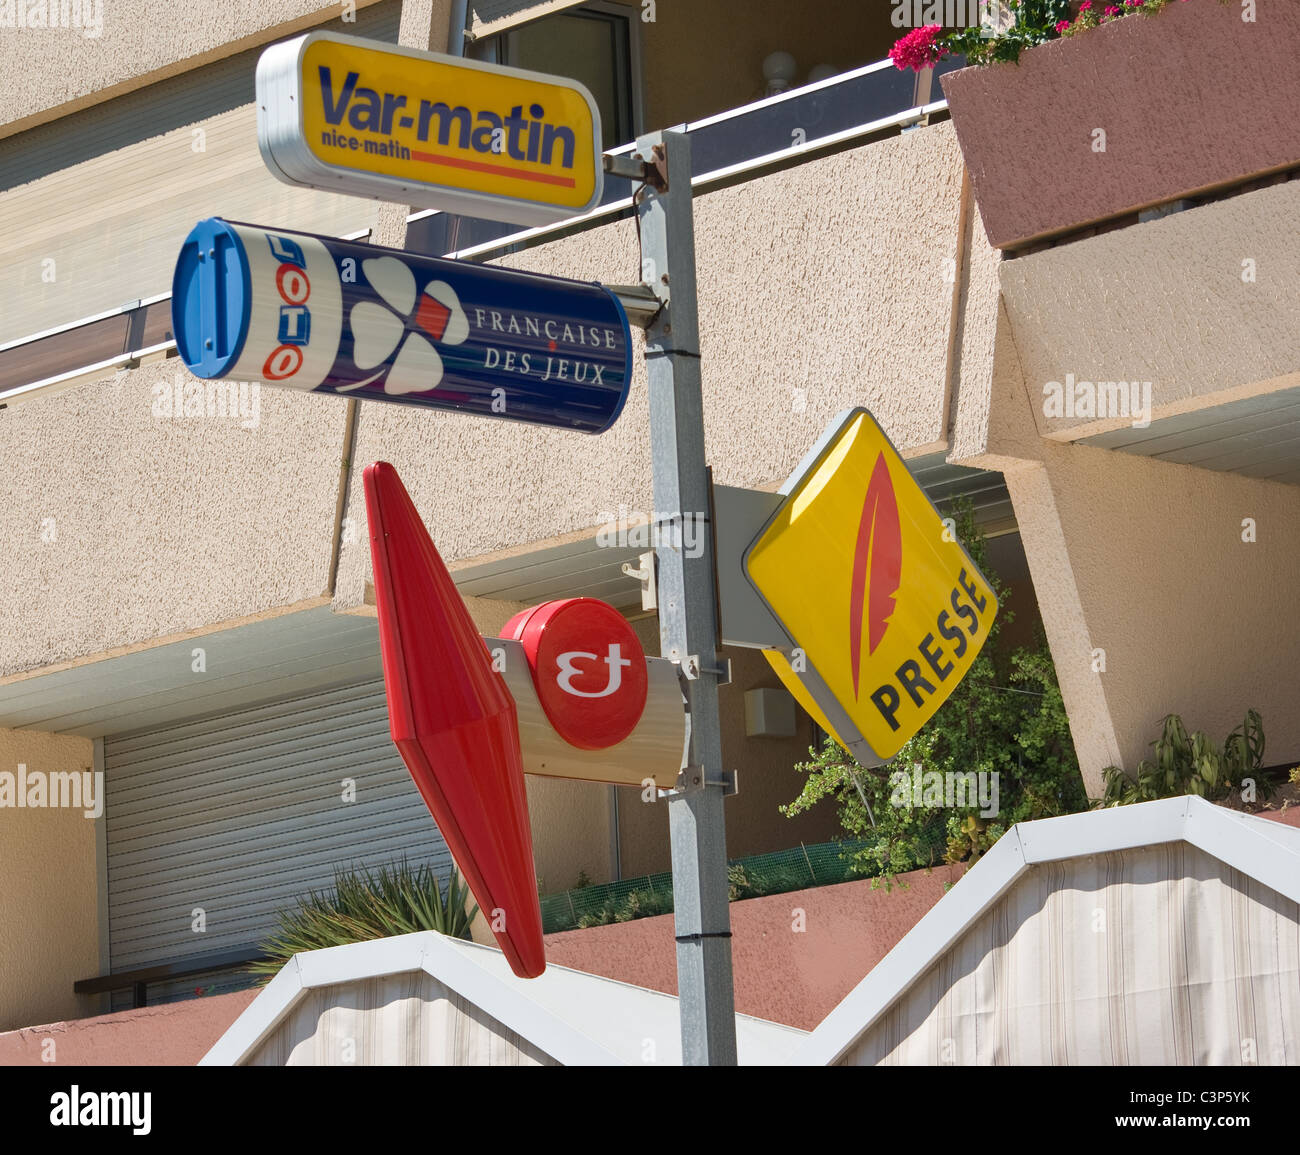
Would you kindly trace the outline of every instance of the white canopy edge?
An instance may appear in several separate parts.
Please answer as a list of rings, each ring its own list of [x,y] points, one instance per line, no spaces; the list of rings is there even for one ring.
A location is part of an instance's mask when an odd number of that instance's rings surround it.
[[[648,1034],[660,1040],[656,1064],[680,1065],[678,999],[674,996],[552,964],[536,979],[517,978],[498,949],[426,932],[300,953],[291,959],[204,1056],[199,1065],[239,1065],[249,1059],[311,990],[390,975],[424,971],[564,1065],[646,1065],[641,1043]],[[808,1032],[744,1015],[736,1015],[738,1055],[744,1065],[784,1064]]]

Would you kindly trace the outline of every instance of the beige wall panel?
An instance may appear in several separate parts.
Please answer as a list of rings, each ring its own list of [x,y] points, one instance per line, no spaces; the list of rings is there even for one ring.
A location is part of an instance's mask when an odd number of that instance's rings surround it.
[[[99,998],[74,995],[73,982],[100,974],[98,883],[94,819],[85,817],[82,809],[61,808],[4,808],[0,810],[0,928],[0,1031],[95,1014]],[[26,730],[0,729],[0,772],[16,776],[20,762],[30,775],[93,771],[93,749],[90,740]]]
[[[170,291],[174,267],[184,238],[198,220],[214,215],[335,236],[371,227],[378,212],[374,201],[291,187],[273,178],[262,161],[257,146],[255,105],[251,104],[84,162],[0,194],[0,235],[7,237],[2,267],[9,288],[0,320],[0,343],[121,306],[124,302]]]
[[[86,28],[22,29],[7,30],[0,38],[0,76],[6,77],[2,136],[102,99],[181,72],[200,62],[206,63],[336,17],[341,9],[338,3],[319,0],[234,0],[219,4],[179,4],[166,0],[92,0],[91,33],[100,25],[99,35],[86,35]],[[357,0],[357,8],[367,7],[374,0]]]
[[[30,400],[0,413],[0,552],[8,578],[0,588],[0,677],[269,611],[319,597],[328,586],[346,406],[344,400],[265,389],[258,394],[257,428],[243,428],[246,418],[154,416],[154,385],[173,385],[185,372],[175,359],[49,397]]]
[[[1100,794],[1104,767],[1117,763],[1132,772],[1157,735],[1161,717],[1172,712],[1220,742],[1252,706],[1262,712],[1269,765],[1300,758],[1300,719],[1293,708],[1300,685],[1294,661],[1300,639],[1295,603],[1294,559],[1300,549],[1300,488],[1095,448],[1059,444],[1039,437],[1033,425],[1034,393],[1026,390],[1004,312],[997,345],[989,452],[963,463],[1005,470],[1041,614],[1054,658],[1086,787],[1092,796]],[[1256,541],[1242,541],[1245,518],[1254,518]]]
[[[1153,416],[1158,418],[1300,384],[1300,234],[1294,226],[1300,215],[1300,181],[1292,181],[1000,264],[1001,284],[1040,434],[1068,441],[1130,424],[1129,418],[1045,417],[1043,388],[1073,372],[1076,381],[1150,381]],[[1253,282],[1242,278],[1253,261]]]
[[[967,200],[954,349],[957,360],[953,374],[955,392],[949,417],[951,432],[949,460],[956,462],[982,453],[987,449],[994,377],[993,371],[1000,309],[999,271],[1002,263],[1000,253],[989,245],[979,221],[979,216],[968,186],[964,194]]]
[[[740,792],[725,802],[728,857],[764,854],[804,844],[813,845],[843,837],[834,803],[824,803],[810,813],[789,819],[777,809],[797,798],[808,777],[794,769],[796,763],[806,762],[813,739],[813,721],[796,705],[796,735],[788,738],[745,736],[745,691],[761,687],[778,688],[782,685],[769,664],[757,650],[726,648],[723,653],[732,660],[733,682],[719,690],[724,768],[739,770]]]
[[[603,784],[530,776],[525,777],[534,847],[534,860],[541,894],[551,894],[570,889],[578,884],[579,874],[584,874],[593,882],[607,881],[613,877],[610,849],[609,787]]]
[[[1158,734],[1161,717],[1178,712],[1190,728],[1205,729],[1219,743],[1251,707],[1261,710],[1268,741],[1267,763],[1276,764],[1300,759],[1300,716],[1294,706],[1300,691],[1300,619],[1295,612],[1297,593],[1295,558],[1300,555],[1300,488],[1082,447],[1054,454],[1046,470],[1092,647],[1105,650],[1106,672],[1092,675],[1102,683],[1123,766],[1132,771]],[[1255,519],[1257,541],[1242,541],[1245,518]],[[1086,656],[1068,653],[1063,659],[1074,664]],[[1043,599],[1044,581],[1034,581]]]

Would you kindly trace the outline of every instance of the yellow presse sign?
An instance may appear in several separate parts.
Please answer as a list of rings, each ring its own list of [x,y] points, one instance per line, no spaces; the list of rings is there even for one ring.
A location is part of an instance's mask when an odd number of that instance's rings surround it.
[[[268,50],[258,65],[259,135],[271,170],[291,182],[413,203],[493,219],[537,224],[579,214],[598,203],[602,178],[599,113],[589,92],[575,81],[327,33],[314,33]]]
[[[996,596],[870,414],[856,409],[844,420],[745,555],[747,575],[796,644],[792,654],[771,653],[774,667],[807,708],[848,747],[860,736],[881,760],[888,760],[936,712],[970,668],[988,636],[997,608]],[[834,698],[828,705],[817,692],[821,686]]]

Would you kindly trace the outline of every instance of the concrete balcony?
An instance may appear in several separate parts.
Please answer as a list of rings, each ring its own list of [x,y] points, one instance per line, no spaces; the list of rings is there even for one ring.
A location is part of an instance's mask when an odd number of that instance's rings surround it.
[[[1262,5],[1255,20],[1245,21],[1243,6],[1211,0],[1188,0],[1169,5],[1150,18],[1137,14],[1023,52],[1018,63],[966,69],[942,78],[989,241],[996,249],[1015,250],[1094,227],[1121,224],[1145,210],[1230,189],[1300,165],[1300,123],[1288,113],[1300,95],[1293,64],[1300,49],[1300,8],[1290,4]]]

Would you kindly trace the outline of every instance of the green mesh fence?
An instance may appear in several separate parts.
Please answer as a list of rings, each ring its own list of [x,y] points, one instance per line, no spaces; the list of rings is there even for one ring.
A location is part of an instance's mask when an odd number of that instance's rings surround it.
[[[872,876],[877,870],[856,868],[852,860],[857,852],[875,844],[865,841],[848,841],[796,847],[782,851],[731,860],[728,865],[733,901],[833,884]],[[551,933],[672,912],[672,873],[662,872],[654,875],[638,876],[546,896],[540,899],[544,933]],[[942,862],[947,837],[937,832],[915,848],[936,865]]]

